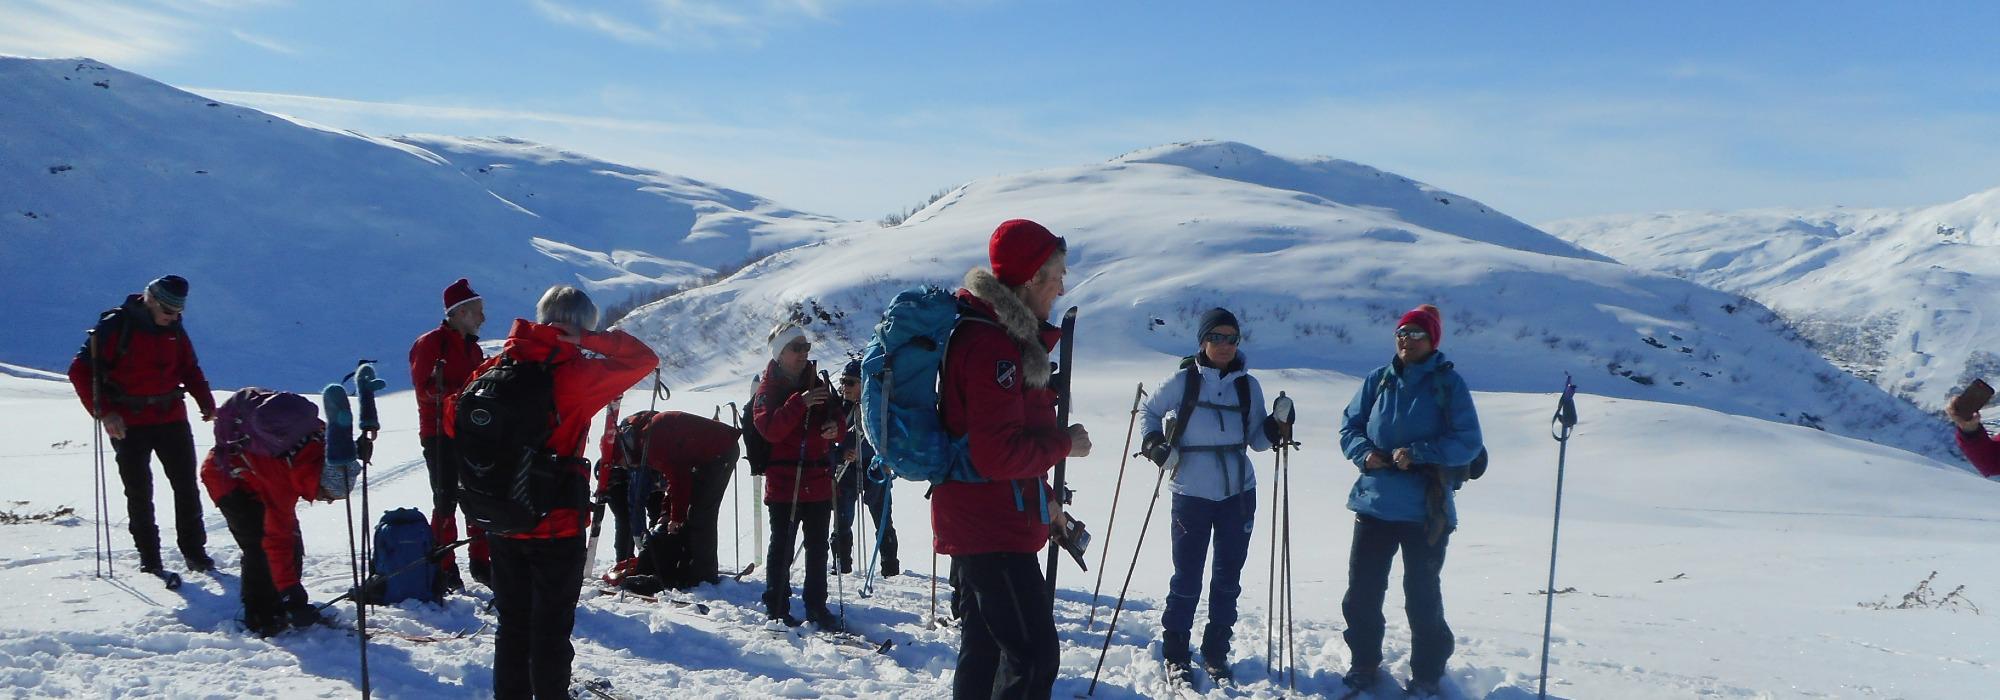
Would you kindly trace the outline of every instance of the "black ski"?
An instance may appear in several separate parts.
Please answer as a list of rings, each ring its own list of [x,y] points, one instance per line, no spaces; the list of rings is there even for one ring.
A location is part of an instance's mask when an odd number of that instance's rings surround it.
[[[1060,326],[1061,336],[1059,354],[1054,385],[1058,393],[1057,414],[1057,427],[1064,429],[1068,428],[1071,403],[1073,369],[1072,365],[1077,307],[1070,307],[1063,315]],[[1055,498],[1063,505],[1070,501],[1066,484],[1066,458],[1058,461],[1054,468],[1053,490]],[[1058,547],[1051,547],[1047,557],[1045,570],[1047,594],[1052,602],[1055,598],[1057,583]]]
[[[603,700],[624,700],[624,696],[614,693],[610,680],[598,678],[573,681],[570,696],[575,699],[592,698]]]

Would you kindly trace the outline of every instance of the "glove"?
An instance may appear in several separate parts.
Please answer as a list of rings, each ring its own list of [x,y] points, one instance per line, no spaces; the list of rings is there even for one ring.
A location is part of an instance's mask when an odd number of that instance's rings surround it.
[[[1287,442],[1290,436],[1290,425],[1278,421],[1275,417],[1267,416],[1264,421],[1262,428],[1265,436],[1270,443],[1277,444]]]
[[[1140,455],[1161,467],[1166,466],[1172,450],[1163,433],[1157,432],[1150,432],[1142,439],[1142,449]]]

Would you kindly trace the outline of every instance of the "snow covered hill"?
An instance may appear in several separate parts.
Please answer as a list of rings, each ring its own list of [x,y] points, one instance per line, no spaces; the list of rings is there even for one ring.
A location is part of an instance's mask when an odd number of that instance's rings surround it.
[[[472,279],[500,330],[511,316],[531,315],[533,301],[552,282],[580,283],[610,304],[641,289],[671,286],[734,267],[760,254],[815,239],[836,220],[790,210],[763,199],[688,179],[616,164],[519,141],[420,137],[379,138],[315,125],[207,99],[88,59],[42,60],[0,57],[0,281],[15,298],[33,300],[0,343],[0,361],[62,370],[97,313],[161,274],[178,273],[193,280],[187,323],[211,378],[221,386],[260,384],[305,390],[339,376],[359,357],[400,357],[414,337],[437,322],[442,288],[461,275]]]
[[[1081,307],[1078,352],[1084,367],[1147,368],[1141,376],[1161,375],[1194,346],[1192,325],[1203,310],[1220,304],[1243,318],[1252,367],[1332,370],[1358,376],[1388,360],[1390,328],[1402,312],[1424,301],[1441,305],[1445,316],[1444,350],[1478,389],[1517,392],[1549,390],[1568,372],[1591,394],[1681,404],[1806,426],[1955,460],[1941,421],[1848,375],[1787,336],[1775,314],[1755,304],[1675,277],[1633,269],[1577,248],[1460,195],[1345,161],[1288,159],[1230,142],[1196,142],[1142,150],[1103,163],[985,179],[966,185],[890,229],[840,229],[828,240],[777,253],[723,281],[644,307],[624,323],[660,348],[674,378],[686,384],[738,386],[764,363],[763,337],[776,320],[797,314],[819,330],[821,354],[858,350],[889,297],[902,288],[925,283],[955,286],[965,270],[985,262],[987,235],[1001,220],[1024,216],[1046,224],[1070,242],[1069,292],[1061,303]],[[1304,397],[1329,421],[1348,396]]]
[[[2000,188],[1942,205],[1909,209],[1754,210],[1738,212],[1675,212],[1596,217],[1547,223],[1550,232],[1634,266],[1677,276],[1754,299],[1778,311],[1788,323],[1838,365],[1926,408],[1938,408],[1974,377],[2000,375],[2000,324],[1985,323],[1983,312],[2000,293]]]
[[[1991,511],[2000,486],[1900,451],[1817,431],[1685,406],[1580,396],[1583,420],[1569,448],[1550,689],[1559,698],[1964,698],[1981,696],[2000,667],[2000,637],[1991,633],[2000,563],[1989,555],[2000,528]],[[349,631],[318,628],[265,640],[246,636],[235,623],[238,553],[212,508],[206,521],[221,574],[193,577],[176,593],[134,576],[121,507],[111,517],[122,572],[116,580],[93,577],[90,428],[59,381],[0,375],[0,420],[19,437],[0,453],[0,483],[9,513],[31,516],[73,506],[78,514],[0,526],[0,696],[138,695],[225,697],[345,696],[356,692],[360,676],[355,639]],[[947,697],[957,638],[955,628],[926,629],[930,614],[929,522],[921,484],[898,482],[893,497],[907,575],[880,582],[873,598],[859,598],[860,575],[835,584],[851,621],[868,637],[896,641],[888,655],[875,655],[806,635],[768,631],[759,623],[760,574],[682,595],[709,606],[709,614],[608,595],[584,601],[576,628],[578,676],[607,679],[628,697]],[[1496,461],[1488,476],[1464,489],[1443,587],[1457,648],[1446,673],[1448,698],[1532,698],[1538,667],[1556,447],[1544,432],[1552,395],[1481,392],[1474,394]],[[1097,363],[1078,387],[1077,419],[1096,430],[1103,449],[1070,465],[1079,493],[1075,513],[1097,533],[1089,574],[1063,563],[1057,621],[1064,648],[1056,697],[1076,697],[1089,686],[1110,607],[1136,543],[1154,472],[1135,462],[1119,490],[1117,443],[1135,382],[1154,378],[1156,365]],[[1350,517],[1341,505],[1354,472],[1332,456],[1332,422],[1317,418],[1302,425],[1291,496],[1294,556],[1300,696],[1329,696],[1347,664],[1339,614]],[[442,605],[371,609],[370,672],[378,698],[490,697],[493,618],[484,586]],[[1164,508],[1152,521],[1096,698],[1172,697],[1159,673],[1159,618],[1170,569]],[[1267,496],[1261,499],[1231,664],[1242,682],[1206,697],[1280,698],[1281,685],[1264,679],[1268,545],[1275,520]],[[370,498],[375,511],[429,504],[409,393],[386,396]],[[316,601],[344,591],[349,579],[343,504],[302,506],[306,584]],[[745,474],[723,508],[721,561],[750,561],[757,504]],[[1327,369],[1265,372],[1265,382],[1302,397],[1345,397],[1359,380]],[[1406,679],[1409,647],[1397,586],[1390,586],[1388,665]],[[661,407],[706,414],[737,395],[733,384],[722,391],[679,391]],[[1934,571],[1932,602],[1963,584],[1958,605],[1892,609]],[[1272,457],[1259,453],[1257,479],[1272,484]],[[1101,572],[1105,593],[1092,618],[1091,593]],[[1113,490],[1122,491],[1118,523],[1108,520]],[[645,405],[647,394],[634,391],[625,406]],[[352,607],[339,607],[340,622],[352,625]]]

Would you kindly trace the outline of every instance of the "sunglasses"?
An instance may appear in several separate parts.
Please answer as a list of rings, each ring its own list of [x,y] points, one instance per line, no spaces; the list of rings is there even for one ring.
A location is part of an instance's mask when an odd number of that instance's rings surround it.
[[[1411,327],[1400,328],[1395,331],[1395,336],[1400,339],[1417,340],[1427,340],[1430,336],[1426,331]]]
[[[1203,342],[1222,344],[1237,345],[1241,344],[1242,336],[1238,334],[1206,333],[1202,338]]]
[[[790,352],[805,353],[811,349],[811,344],[803,342],[795,342],[787,345],[785,349]]]

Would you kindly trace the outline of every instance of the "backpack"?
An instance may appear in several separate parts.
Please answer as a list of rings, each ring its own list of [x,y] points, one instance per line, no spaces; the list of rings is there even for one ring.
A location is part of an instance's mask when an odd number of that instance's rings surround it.
[[[1452,393],[1448,381],[1434,380],[1433,385],[1436,392],[1436,398],[1447,432],[1452,429],[1449,406]],[[1467,480],[1475,480],[1481,478],[1487,470],[1488,460],[1488,450],[1482,443],[1479,451],[1471,462],[1464,466]],[[1447,361],[1433,372],[1435,377],[1441,377],[1455,369],[1454,363]],[[1388,373],[1384,371],[1379,387],[1386,388],[1389,379]],[[1372,412],[1372,403],[1367,409]]]
[[[523,362],[506,355],[497,363],[471,380],[457,397],[453,417],[454,445],[459,461],[460,501],[470,523],[502,535],[523,533],[537,526],[543,517],[558,507],[577,507],[587,500],[587,485],[565,473],[555,453],[546,446],[558,419],[555,413],[553,363]]]
[[[928,286],[906,290],[894,296],[861,357],[862,397],[862,425],[866,440],[875,450],[874,460],[902,479],[932,483],[987,481],[972,468],[967,437],[952,438],[945,429],[939,407],[939,379],[951,336],[961,321],[992,322],[966,314],[956,296],[939,286]]]
[[[616,441],[618,458],[613,466],[619,468],[644,469],[644,440],[646,428],[659,412],[653,410],[641,411],[621,419],[616,428]]]
[[[772,446],[754,426],[755,407],[760,398],[760,390],[762,379],[762,372],[753,376],[751,394],[744,404],[744,408],[739,417],[739,427],[744,445],[743,455],[749,465],[752,476],[763,476],[768,468]]]
[[[428,603],[440,602],[442,598],[437,566],[424,566],[435,546],[433,533],[423,513],[416,508],[399,508],[383,513],[374,531],[372,555],[369,564],[369,579],[372,586],[367,592],[367,602],[380,605],[391,605],[412,599]]]
[[[320,419],[320,409],[307,399],[297,394],[256,387],[248,387],[239,390],[217,408],[214,424],[216,444],[236,453],[246,452],[266,457],[283,458],[291,455],[308,442],[322,436],[325,425]]]

